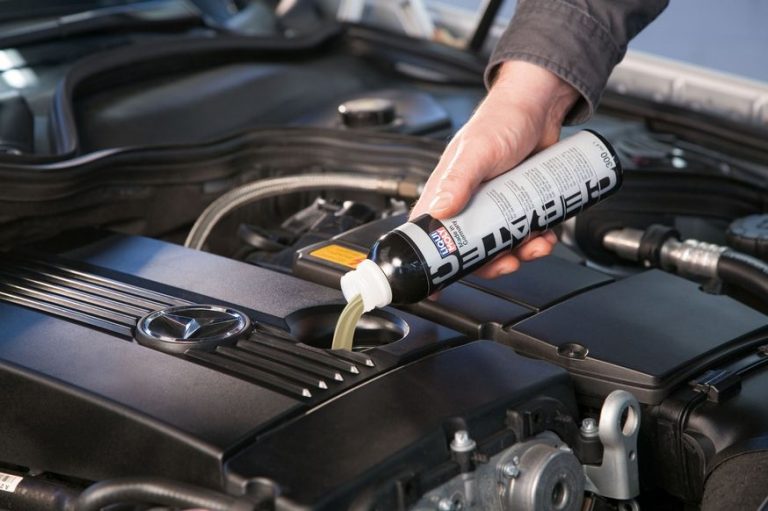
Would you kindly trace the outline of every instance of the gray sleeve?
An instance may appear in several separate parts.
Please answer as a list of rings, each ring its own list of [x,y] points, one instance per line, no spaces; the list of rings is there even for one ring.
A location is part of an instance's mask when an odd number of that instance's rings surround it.
[[[624,56],[628,42],[657,16],[668,5],[668,0],[519,0],[514,17],[497,44],[485,72],[485,80],[487,87],[492,84],[498,65],[507,60],[521,60],[542,66],[572,85],[582,97],[566,117],[566,123],[571,124],[585,121],[593,114],[612,69]]]

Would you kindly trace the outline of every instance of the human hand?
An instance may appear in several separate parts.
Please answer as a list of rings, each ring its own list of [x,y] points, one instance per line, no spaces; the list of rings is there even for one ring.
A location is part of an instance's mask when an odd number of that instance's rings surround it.
[[[412,211],[411,218],[427,213],[437,219],[446,219],[459,213],[481,183],[507,171],[531,154],[557,142],[564,117],[578,98],[578,91],[545,68],[522,61],[508,61],[500,66],[495,83],[472,117],[450,142],[427,182],[424,191]],[[556,235],[550,230],[523,244],[510,253],[502,254],[476,272],[480,277],[491,278],[515,271],[521,262],[548,255],[557,241]]]

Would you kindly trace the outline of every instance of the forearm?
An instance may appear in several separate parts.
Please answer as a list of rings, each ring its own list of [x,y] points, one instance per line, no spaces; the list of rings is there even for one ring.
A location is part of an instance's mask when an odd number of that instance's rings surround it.
[[[573,87],[579,94],[579,99],[565,117],[567,123],[582,122],[591,116],[599,101],[603,89],[612,69],[624,56],[628,42],[666,7],[669,0],[520,0],[513,18],[491,57],[486,72],[486,82],[489,86],[500,78],[500,64],[512,60],[529,62],[546,69]]]

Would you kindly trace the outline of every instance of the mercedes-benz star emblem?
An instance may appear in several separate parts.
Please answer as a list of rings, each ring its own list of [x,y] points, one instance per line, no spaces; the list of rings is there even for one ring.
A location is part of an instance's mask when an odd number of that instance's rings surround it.
[[[173,307],[153,312],[139,320],[136,331],[136,338],[142,344],[168,352],[179,353],[191,348],[212,349],[217,345],[235,342],[250,330],[251,323],[248,317],[242,312],[226,307],[207,305],[190,305]]]

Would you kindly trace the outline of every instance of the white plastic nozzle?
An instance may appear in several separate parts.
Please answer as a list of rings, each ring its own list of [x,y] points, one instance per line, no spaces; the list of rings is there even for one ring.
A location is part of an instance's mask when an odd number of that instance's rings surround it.
[[[391,303],[392,299],[392,291],[386,276],[376,263],[366,258],[358,265],[356,269],[345,274],[341,279],[341,289],[346,300],[349,302],[356,296],[360,295],[363,300],[364,311],[367,312],[377,307],[383,307]]]

